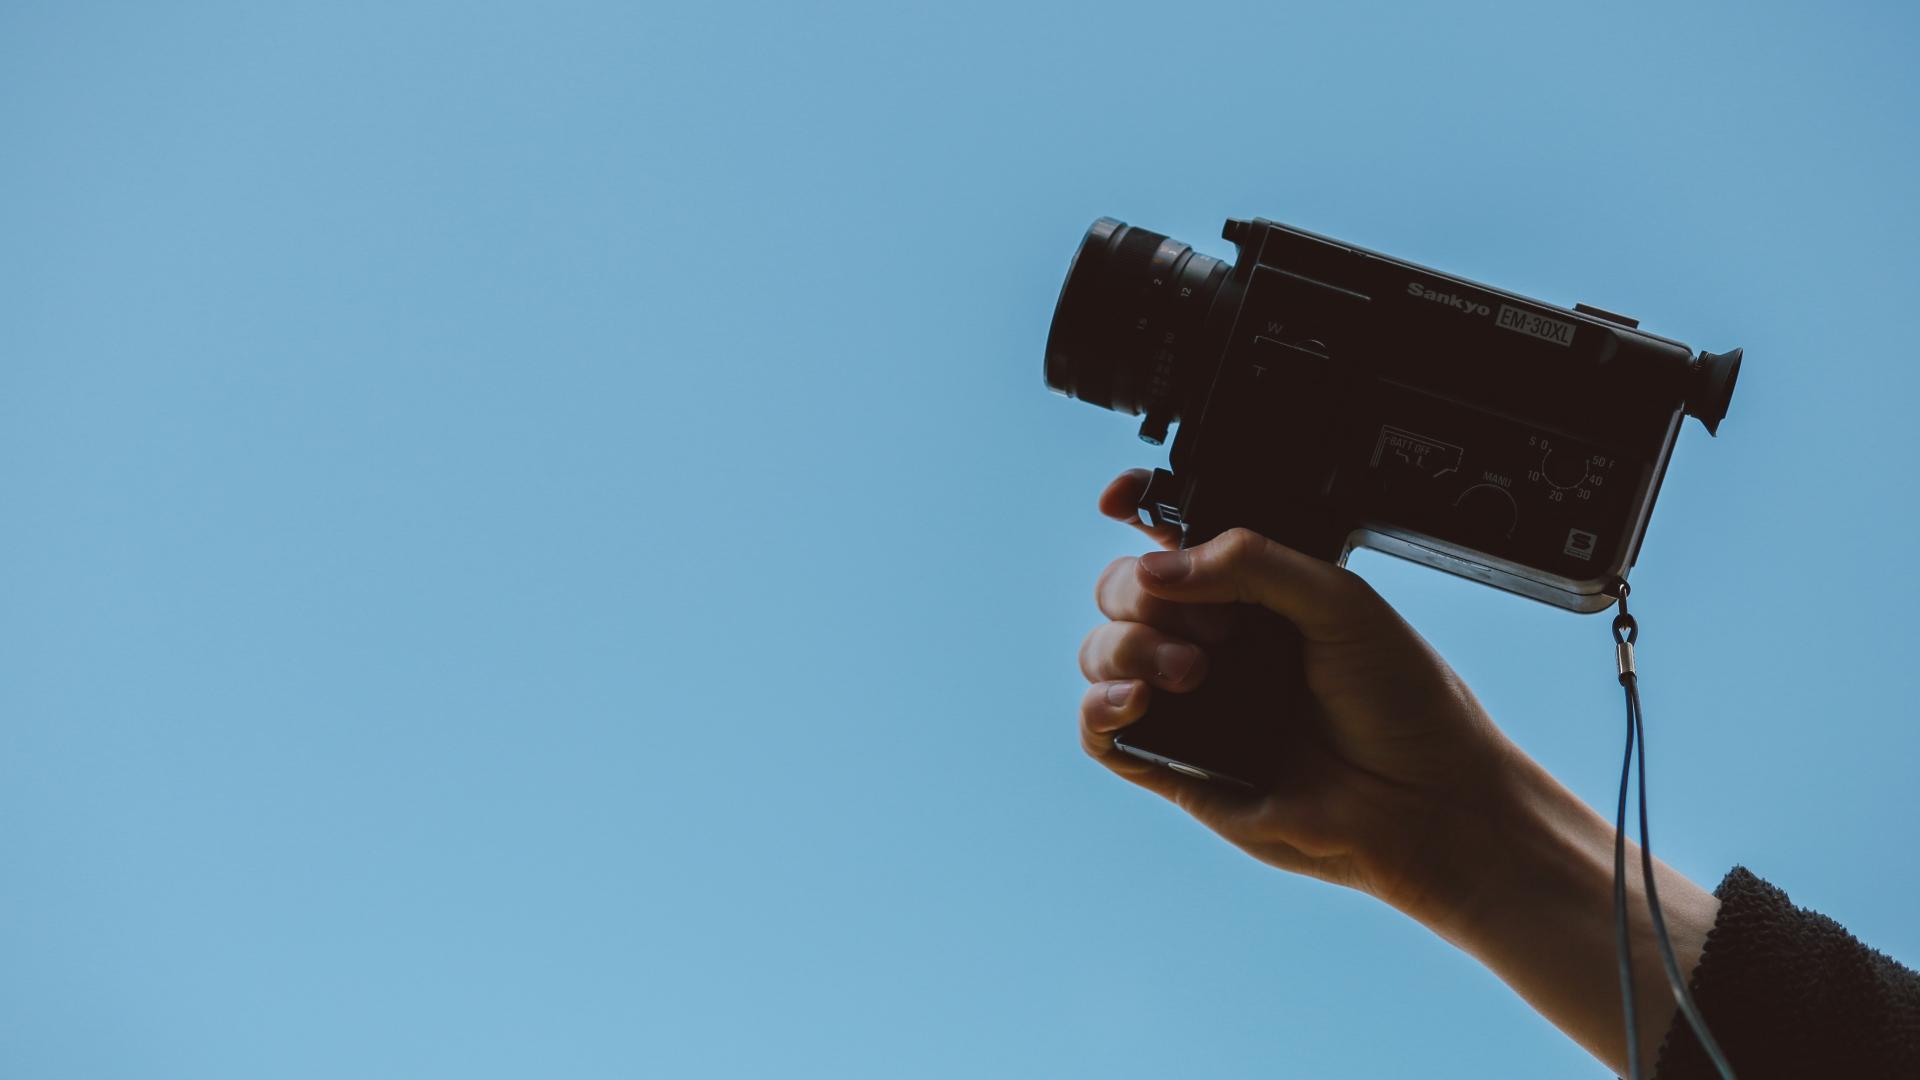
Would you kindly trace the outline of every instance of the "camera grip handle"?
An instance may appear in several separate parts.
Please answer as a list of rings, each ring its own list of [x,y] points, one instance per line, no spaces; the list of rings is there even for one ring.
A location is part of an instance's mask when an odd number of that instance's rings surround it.
[[[1304,677],[1302,638],[1293,624],[1274,612],[1252,605],[1237,605],[1235,633],[1226,643],[1207,646],[1208,672],[1201,685],[1185,694],[1155,689],[1145,715],[1117,735],[1115,746],[1131,755],[1159,763],[1182,774],[1254,788],[1269,787],[1283,766],[1287,727],[1301,722],[1312,702]]]
[[[1283,767],[1289,729],[1303,721],[1314,706],[1304,672],[1303,640],[1297,628],[1281,615],[1259,605],[1237,604],[1235,632],[1227,642],[1207,646],[1208,673],[1201,685],[1185,694],[1156,689],[1145,714],[1115,737],[1116,748],[1186,775],[1258,789],[1272,786]],[[1288,529],[1261,530],[1266,536],[1306,554],[1337,564],[1345,561],[1347,531],[1330,523],[1292,520]],[[1201,528],[1187,527],[1181,547],[1188,548],[1204,542],[1225,528]],[[1151,487],[1142,499],[1143,507],[1161,511]]]

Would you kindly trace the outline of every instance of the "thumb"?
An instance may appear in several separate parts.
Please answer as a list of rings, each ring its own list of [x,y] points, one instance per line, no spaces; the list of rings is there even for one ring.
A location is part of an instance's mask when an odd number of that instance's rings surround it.
[[[1362,638],[1376,622],[1385,604],[1363,580],[1350,572],[1277,543],[1248,529],[1235,528],[1191,549],[1147,553],[1137,561],[1136,575],[1139,585],[1149,594],[1171,601],[1191,603],[1239,602],[1263,606],[1288,619],[1309,640],[1332,643]]]

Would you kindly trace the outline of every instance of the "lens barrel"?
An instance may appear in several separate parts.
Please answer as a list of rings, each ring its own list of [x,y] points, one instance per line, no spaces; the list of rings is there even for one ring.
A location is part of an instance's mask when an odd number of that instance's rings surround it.
[[[1073,258],[1056,308],[1046,348],[1044,377],[1051,390],[1130,416],[1145,413],[1163,436],[1166,424],[1177,420],[1184,403],[1184,386],[1200,377],[1193,364],[1208,310],[1231,268],[1226,262],[1195,252],[1189,245],[1104,217],[1092,224]],[[1143,437],[1156,440],[1143,426]]]

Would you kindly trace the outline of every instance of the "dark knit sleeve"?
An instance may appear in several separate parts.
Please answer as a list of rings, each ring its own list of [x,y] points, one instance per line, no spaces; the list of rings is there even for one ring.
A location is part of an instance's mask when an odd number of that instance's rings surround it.
[[[1689,985],[1708,1026],[1741,1080],[1816,1077],[1920,1077],[1920,975],[1857,940],[1831,918],[1793,905],[1785,893],[1737,865],[1714,891],[1722,904]],[[1715,1080],[1718,1075],[1684,1018],[1676,1012],[1660,1051],[1656,1080]]]

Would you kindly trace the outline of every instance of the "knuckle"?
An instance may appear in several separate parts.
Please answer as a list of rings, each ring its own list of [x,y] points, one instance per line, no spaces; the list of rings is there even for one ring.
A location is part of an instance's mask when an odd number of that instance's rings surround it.
[[[1097,761],[1105,761],[1111,753],[1111,742],[1083,728],[1081,739],[1081,747],[1086,756]]]
[[[1243,571],[1251,568],[1264,554],[1268,541],[1258,533],[1243,527],[1235,527],[1221,534],[1219,540],[1221,558],[1228,568],[1235,571]]]
[[[1135,622],[1116,622],[1109,624],[1115,628],[1111,638],[1113,657],[1120,670],[1131,671],[1150,663],[1149,658],[1155,645],[1163,637],[1158,631],[1147,625]]]
[[[1221,568],[1234,583],[1235,592],[1242,601],[1251,602],[1257,599],[1255,586],[1251,584],[1264,570],[1270,542],[1263,536],[1247,528],[1237,527],[1220,534]]]
[[[1083,639],[1079,648],[1077,659],[1082,672],[1090,679],[1094,678],[1098,667],[1097,658],[1102,651],[1101,644],[1106,627],[1112,624],[1101,624],[1088,632]]]
[[[1103,570],[1096,581],[1094,593],[1096,603],[1104,612],[1114,594],[1115,584],[1131,579],[1132,566],[1137,560],[1130,556],[1122,556],[1109,563]]]
[[[1088,699],[1083,700],[1079,715],[1078,733],[1082,749],[1088,756],[1098,760],[1106,758],[1112,751],[1112,737],[1095,731],[1089,722],[1093,714],[1090,692]]]
[[[1097,626],[1085,636],[1080,650],[1079,661],[1084,675],[1091,681],[1109,677],[1113,673],[1136,665],[1130,659],[1142,653],[1142,634],[1149,632],[1145,626],[1126,622],[1107,622]]]
[[[1154,646],[1163,638],[1160,633],[1148,625],[1127,621],[1114,621],[1102,625],[1089,635],[1082,657],[1083,673],[1092,681],[1121,678],[1146,677],[1153,667]]]

